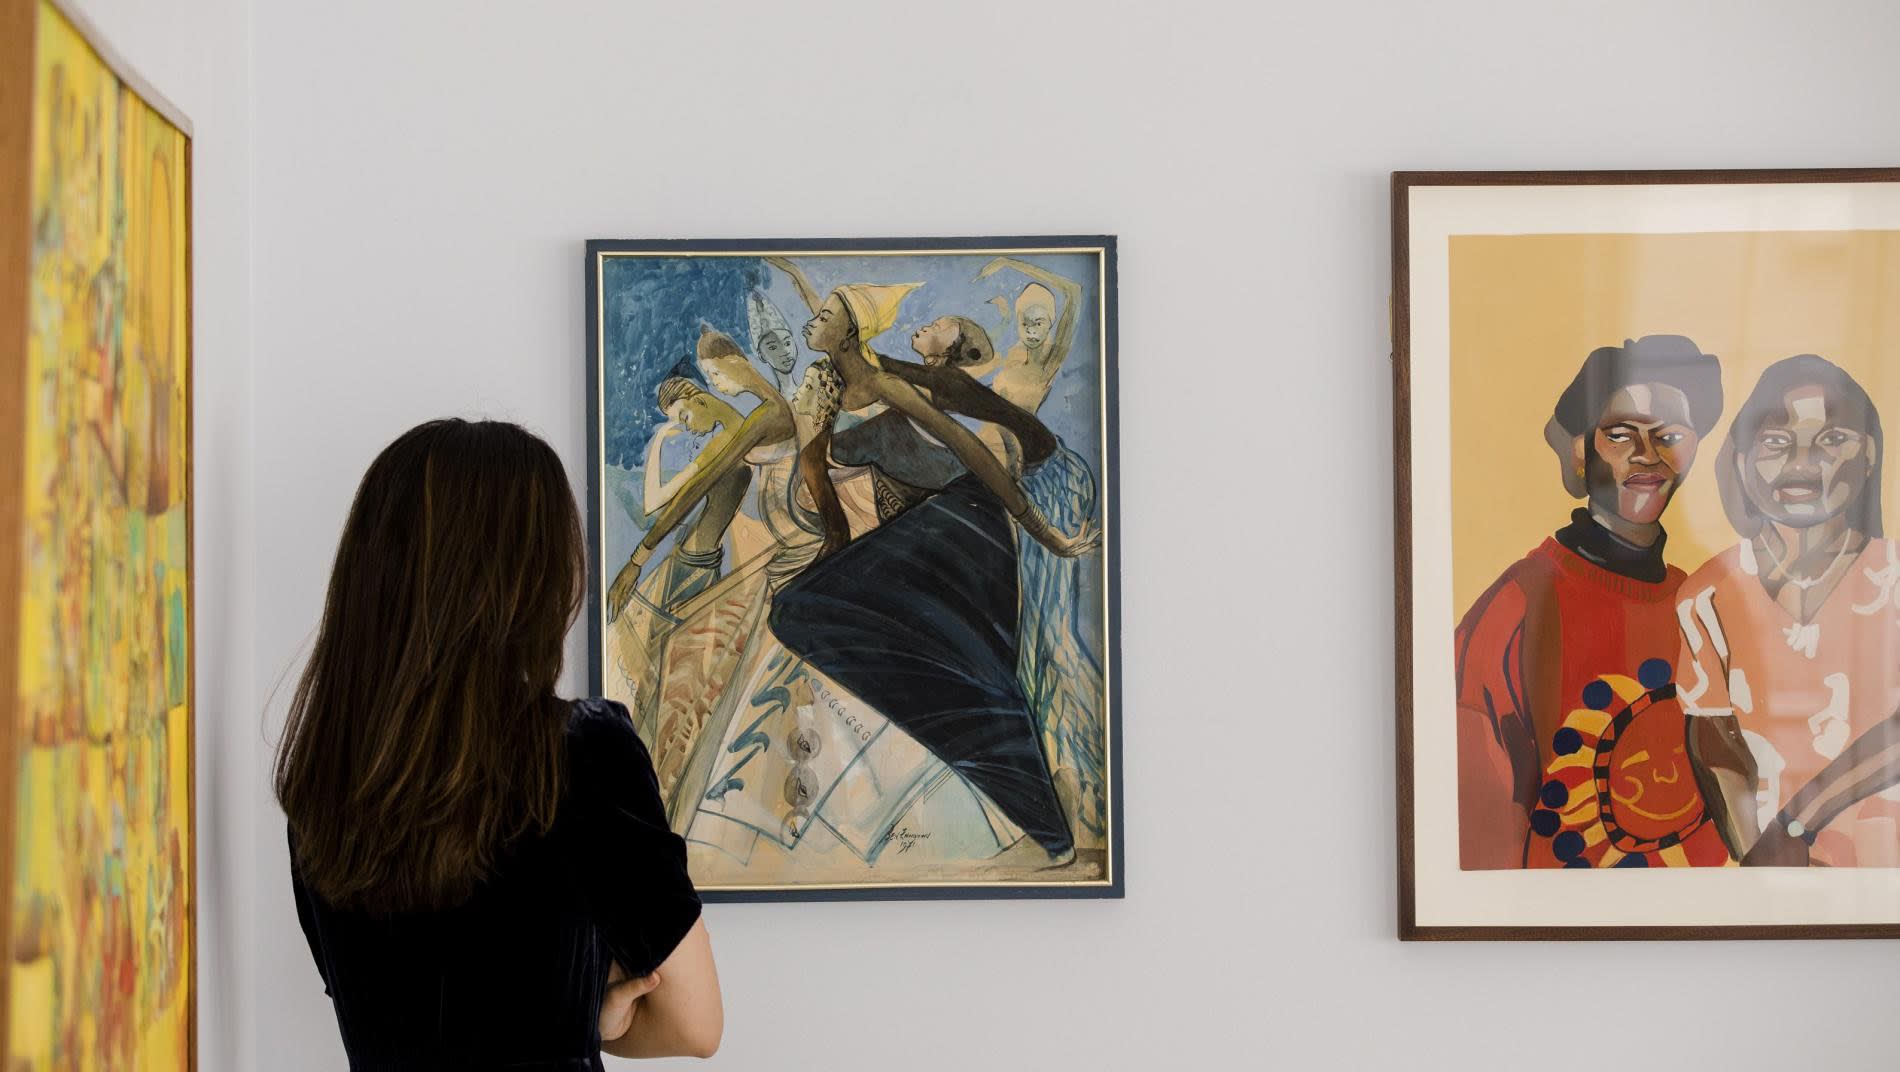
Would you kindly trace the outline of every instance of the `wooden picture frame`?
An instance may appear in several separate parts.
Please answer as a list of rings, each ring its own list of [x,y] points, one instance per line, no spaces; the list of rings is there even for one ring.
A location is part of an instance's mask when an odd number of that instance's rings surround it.
[[[182,112],[136,73],[79,12],[61,0],[0,0],[0,456],[17,462],[0,468],[0,942],[11,954],[0,976],[0,1059],[19,1069],[130,1064],[197,1067],[195,578],[192,445],[192,126]],[[55,578],[44,526],[70,503],[33,482],[89,466],[119,483],[118,515],[94,491],[79,495],[88,516],[57,522],[74,530],[131,532],[125,546],[95,542],[91,553],[114,572]],[[86,807],[70,775],[80,766],[110,773],[131,800],[160,801],[158,814],[129,813],[117,847],[79,833],[83,854],[66,845]],[[65,294],[42,289],[41,256],[99,269],[85,286],[99,330],[97,352],[74,353],[48,319],[66,316]],[[73,648],[60,659],[117,683],[107,700],[60,683],[27,695],[26,659],[56,642]],[[97,960],[113,906],[122,904],[130,931],[112,958],[111,996],[90,995],[69,979],[72,963]],[[100,432],[79,428],[68,457],[48,468],[37,450],[64,438],[48,424],[74,391],[89,395],[77,411]],[[39,616],[47,593],[84,588],[88,606],[78,635],[54,641],[61,629]],[[82,195],[92,217],[61,201],[55,174],[78,188],[87,169],[102,188]],[[86,949],[67,945],[80,912],[101,913]],[[101,648],[99,628],[112,632],[118,649],[137,650],[128,674]],[[36,874],[20,852],[28,845],[60,875]],[[55,1022],[49,992],[65,992],[67,1023]],[[53,801],[52,814],[20,814],[23,787],[35,808]],[[81,1033],[75,1001],[98,1027]],[[34,908],[23,917],[18,900],[30,891]],[[71,712],[48,722],[49,702]],[[117,878],[94,873],[111,861]]]
[[[694,877],[707,901],[1121,897],[1125,885],[1121,779],[1120,621],[1116,343],[1116,240],[1109,236],[898,239],[592,240],[587,245],[584,264],[586,358],[588,376],[587,523],[590,544],[587,619],[589,637],[589,682],[592,693],[629,702],[637,726],[650,743],[675,829],[687,838],[693,854]],[[729,793],[750,778],[750,790],[759,795],[762,777],[754,774],[767,755],[778,756],[773,719],[789,718],[790,706],[773,712],[766,701],[753,699],[755,684],[765,681],[744,661],[730,688],[716,684],[721,706],[706,715],[710,722],[689,732],[668,729],[686,721],[642,708],[633,679],[624,670],[607,671],[627,664],[613,652],[631,649],[631,642],[615,640],[608,611],[612,584],[627,557],[626,540],[641,539],[647,528],[624,530],[631,517],[654,523],[662,516],[658,511],[642,513],[649,491],[626,485],[626,464],[661,448],[658,430],[637,429],[637,444],[615,423],[641,413],[641,421],[655,425],[674,423],[672,413],[656,406],[654,388],[669,374],[692,382],[675,390],[729,395],[739,404],[763,407],[773,391],[796,408],[804,404],[794,386],[824,355],[791,342],[793,325],[804,321],[807,304],[819,298],[802,273],[808,271],[828,288],[844,282],[839,272],[859,271],[865,283],[888,288],[890,323],[879,324],[877,346],[885,354],[914,359],[895,328],[906,332],[918,325],[923,308],[994,318],[971,287],[978,270],[1003,273],[985,286],[1009,294],[1063,291],[1054,306],[1082,319],[1073,326],[1076,356],[1066,363],[1056,356],[1050,398],[1040,414],[1090,441],[1070,444],[1089,458],[1085,464],[1093,481],[1093,514],[1106,537],[1102,550],[1080,561],[1076,591],[1091,608],[1076,613],[1099,615],[1092,642],[1100,645],[1094,680],[1099,681],[1099,767],[1080,776],[1079,809],[1084,819],[1068,816],[1075,831],[1074,860],[1057,874],[1007,873],[1002,878],[978,875],[975,867],[959,873],[955,867],[928,874],[900,871],[888,880],[870,869],[889,845],[892,854],[910,851],[900,841],[929,850],[931,837],[942,843],[945,833],[892,824],[893,819],[864,820],[868,832],[859,843],[857,835],[836,833],[839,846],[856,855],[863,873],[848,873],[858,862],[816,879],[799,871],[792,853],[809,835],[796,831],[798,803],[785,819],[793,833],[779,839],[767,828],[772,822],[752,821],[754,828],[739,834],[764,850],[745,849],[745,865],[729,863],[740,856],[735,851],[706,864],[704,830],[728,820],[703,816],[701,810],[722,812]],[[789,584],[812,568],[797,561],[798,536],[789,522],[771,532],[793,531],[791,542],[777,536],[771,554],[746,550],[735,527],[715,543],[729,557],[702,597],[661,597],[642,594],[654,574],[650,568],[629,598],[632,612],[652,616],[654,665],[685,641],[679,638],[701,630],[681,630],[678,625],[696,615],[724,613],[718,610],[729,591],[742,591],[747,571],[763,569],[767,559],[793,563],[785,567],[773,566],[766,595],[732,597],[743,622],[723,634],[709,627],[702,632],[715,637],[734,636],[732,659],[765,659],[758,647],[777,643],[763,617]],[[817,682],[816,708],[857,730],[864,727],[863,754],[905,736],[882,734],[894,725],[867,703],[821,674],[803,657],[787,660],[784,672]],[[723,283],[654,290],[623,301],[626,286],[615,281],[625,271],[672,272],[680,278],[718,275]],[[760,468],[750,484],[739,515],[742,523],[753,504],[771,522],[766,488],[790,491],[795,522],[803,500],[795,498],[804,475],[789,478],[784,488],[772,483],[774,469]],[[733,706],[746,707],[741,723],[762,719],[741,738],[762,741],[756,753],[735,743],[741,762],[723,777],[710,768],[724,753],[719,750],[725,737],[748,727],[734,722]],[[758,401],[748,403],[738,386],[705,377],[705,363],[699,356],[724,352],[731,359]],[[634,350],[644,353],[647,338],[673,331],[676,322],[701,324],[699,342],[690,332],[666,344],[665,355],[640,358],[626,356]],[[630,333],[614,334],[619,314],[640,305],[660,310]],[[768,877],[753,878],[754,860],[782,849],[788,854]],[[762,331],[793,355],[778,369],[759,342]],[[1055,271],[1067,271],[1065,266],[1087,266],[1073,293],[1060,287]],[[776,783],[799,776],[780,772],[765,776],[765,803],[777,808]],[[995,362],[1006,365],[1003,341],[1009,328],[996,325]],[[824,752],[858,749],[860,741],[827,740]],[[852,533],[861,538],[867,530],[865,515],[850,514]],[[955,261],[961,283],[952,283],[945,265]],[[803,821],[831,828],[822,813]],[[915,291],[905,292],[915,278],[932,281]],[[741,769],[753,754],[762,757],[751,769]],[[668,562],[665,540],[655,563]],[[1079,832],[1088,821],[1099,819],[1102,826]],[[939,306],[940,301],[965,302],[971,307]],[[844,784],[825,773],[824,786]],[[827,787],[816,807],[833,799]],[[735,410],[726,417],[729,428],[740,416]],[[1062,338],[1060,317],[1051,338]],[[756,696],[779,695],[771,690],[757,691]],[[658,681],[658,670],[641,680]],[[615,385],[638,381],[637,389]],[[801,439],[813,431],[801,424]],[[671,739],[690,742],[675,749]],[[1019,274],[1029,261],[1031,276]],[[640,465],[661,472],[665,465]],[[1022,835],[1018,848],[1032,840]],[[985,262],[1003,258],[986,270]],[[886,504],[876,506],[881,519]],[[662,693],[654,684],[650,696]]]
[[[1900,236],[1900,168],[1658,171],[1394,172],[1391,183],[1395,561],[1398,932],[1402,940],[1856,938],[1900,936],[1900,874],[1873,828],[1880,816],[1853,814],[1856,843],[1788,821],[1802,786],[1775,780],[1830,760],[1826,750],[1878,743],[1888,724],[1854,710],[1822,720],[1833,736],[1804,754],[1783,702],[1817,654],[1793,633],[1822,614],[1804,601],[1777,660],[1778,637],[1726,636],[1718,674],[1695,673],[1712,658],[1703,609],[1725,599],[1732,629],[1752,621],[1741,569],[1756,538],[1778,545],[1781,522],[1764,520],[1751,536],[1720,528],[1735,495],[1747,503],[1753,439],[1727,443],[1737,407],[1778,428],[1769,368],[1791,355],[1818,356],[1866,382],[1870,406],[1900,407],[1900,382],[1882,369],[1893,360],[1861,332],[1893,284],[1868,281],[1854,261]],[[1568,602],[1510,574],[1531,525],[1558,526],[1537,503],[1582,494],[1581,540],[1600,515],[1616,523],[1624,494],[1674,538],[1607,563],[1633,571],[1690,543],[1678,575],[1679,650],[1603,679],[1580,703],[1564,690],[1592,673],[1583,652],[1615,617],[1625,655],[1644,643],[1663,646],[1649,610],[1618,618],[1580,596]],[[1594,425],[1573,434],[1562,400],[1599,398],[1618,379],[1578,368],[1600,347],[1618,352],[1600,367],[1632,370],[1678,337],[1718,357],[1727,409],[1685,390],[1692,458],[1660,484],[1661,506],[1598,474],[1653,464],[1603,453]],[[1645,791],[1676,785],[1654,769],[1619,783],[1616,737],[1648,715],[1656,735],[1677,724],[1685,740],[1712,725],[1740,726],[1742,743],[1733,753],[1700,752],[1670,772],[1716,779],[1696,792],[1701,826],[1685,828],[1703,855],[1774,848],[1744,829],[1777,830],[1864,866],[1664,868],[1690,854],[1681,832],[1647,841],[1618,826]],[[1886,621],[1820,651],[1820,660],[1876,652],[1855,693],[1874,712],[1887,700]],[[1831,592],[1865,580],[1849,571],[1879,552],[1878,490],[1887,480],[1871,467],[1859,488],[1874,488],[1874,533],[1842,536]],[[1500,662],[1506,683],[1536,681],[1495,705],[1476,668]],[[1524,832],[1522,862],[1510,865],[1519,819],[1550,811]],[[1649,870],[1612,875],[1597,870],[1639,855]],[[1540,609],[1511,620],[1498,592]],[[1697,543],[1716,549],[1735,546],[1698,569]],[[1750,692],[1733,691],[1741,670],[1758,671]],[[1551,725],[1586,731],[1558,744]],[[1489,646],[1494,635],[1516,638],[1517,648]],[[1478,427],[1505,447],[1477,445]],[[1849,292],[1838,304],[1802,299]]]

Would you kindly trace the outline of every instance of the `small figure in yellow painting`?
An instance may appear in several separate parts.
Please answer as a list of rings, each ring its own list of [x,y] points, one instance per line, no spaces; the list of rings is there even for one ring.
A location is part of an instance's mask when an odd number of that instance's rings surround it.
[[[1723,400],[1718,361],[1681,336],[1650,336],[1593,351],[1558,400],[1545,430],[1568,493],[1585,502],[1562,528],[1510,568],[1471,607],[1455,631],[1460,848],[1463,869],[1681,866],[1724,863],[1729,853],[1706,816],[1690,770],[1672,664],[1680,644],[1673,603],[1684,573],[1665,563],[1662,517],[1696,461],[1699,443],[1717,424]]]
[[[1817,355],[1800,355],[1768,367],[1732,423],[1717,465],[1723,506],[1742,542],[1714,557],[1683,584],[1677,609],[1684,637],[1680,682],[1699,779],[1729,846],[1744,863],[1895,867],[1900,861],[1900,795],[1879,780],[1883,731],[1862,742],[1900,708],[1900,607],[1893,598],[1900,579],[1900,549],[1883,534],[1881,487],[1884,442],[1879,414],[1869,394],[1845,371]]]

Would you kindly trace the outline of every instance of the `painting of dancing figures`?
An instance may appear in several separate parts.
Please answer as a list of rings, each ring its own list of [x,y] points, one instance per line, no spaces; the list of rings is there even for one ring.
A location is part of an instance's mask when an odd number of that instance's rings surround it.
[[[1117,779],[1114,239],[1096,238],[715,242],[593,241],[587,248],[592,671],[597,692],[623,705],[649,749],[672,826],[687,841],[692,877],[709,895],[731,899],[970,896],[1119,896],[1122,888]]]

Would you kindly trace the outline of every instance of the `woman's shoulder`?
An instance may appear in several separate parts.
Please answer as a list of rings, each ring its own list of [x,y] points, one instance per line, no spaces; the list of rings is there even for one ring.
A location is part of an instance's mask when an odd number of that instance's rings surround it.
[[[567,735],[569,762],[568,789],[582,797],[604,797],[617,802],[629,792],[658,792],[657,779],[651,754],[635,727],[627,708],[617,701],[596,698],[573,700]]]
[[[586,758],[623,758],[633,754],[645,760],[647,751],[634,726],[628,709],[617,701],[601,698],[587,698],[572,700],[567,734],[570,750]]]
[[[567,776],[567,802],[562,809],[584,828],[602,824],[618,831],[630,824],[662,830],[668,829],[668,821],[651,755],[634,726],[625,705],[606,699],[574,700],[568,735],[570,764]]]

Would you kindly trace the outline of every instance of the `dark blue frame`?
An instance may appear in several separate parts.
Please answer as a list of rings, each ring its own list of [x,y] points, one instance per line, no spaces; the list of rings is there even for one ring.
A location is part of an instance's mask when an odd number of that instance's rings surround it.
[[[591,695],[602,695],[602,644],[599,600],[603,519],[597,515],[603,444],[599,441],[601,345],[597,330],[600,297],[596,265],[601,254],[622,252],[731,253],[769,249],[789,253],[907,250],[957,252],[972,250],[1023,250],[1074,247],[1103,249],[1105,456],[1101,478],[1108,491],[1102,524],[1106,538],[1108,627],[1104,637],[1108,664],[1110,800],[1109,882],[1082,886],[1005,886],[973,885],[770,890],[706,890],[700,895],[709,903],[813,901],[1124,898],[1126,871],[1123,816],[1121,608],[1117,252],[1115,235],[1087,236],[1016,236],[983,238],[626,240],[587,240],[584,263],[587,400],[587,587],[588,687]]]

